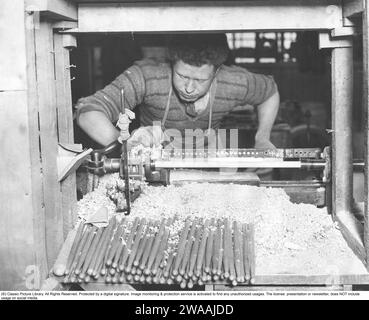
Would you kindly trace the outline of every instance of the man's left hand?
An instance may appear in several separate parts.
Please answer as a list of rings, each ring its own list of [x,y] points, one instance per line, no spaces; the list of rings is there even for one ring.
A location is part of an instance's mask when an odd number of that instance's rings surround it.
[[[256,139],[254,148],[257,149],[276,149],[276,147],[272,144],[270,140],[266,139]]]
[[[255,142],[254,148],[257,149],[276,149],[276,147],[267,139],[256,139]],[[259,171],[261,172],[265,171],[265,169],[253,168],[249,168],[248,167],[247,172],[255,172],[257,175]]]

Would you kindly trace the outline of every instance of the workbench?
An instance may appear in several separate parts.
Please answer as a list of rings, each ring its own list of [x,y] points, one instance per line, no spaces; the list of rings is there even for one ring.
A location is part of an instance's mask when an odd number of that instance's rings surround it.
[[[13,44],[1,52],[0,78],[1,132],[10,138],[4,142],[3,167],[15,164],[14,159],[23,159],[1,174],[1,180],[5,181],[0,192],[2,207],[0,217],[2,221],[0,232],[1,269],[3,276],[0,280],[0,289],[25,288],[24,278],[29,272],[31,265],[38,272],[40,280],[33,288],[39,288],[48,275],[68,234],[75,222],[76,184],[73,174],[62,182],[58,182],[58,143],[74,144],[71,94],[70,61],[69,52],[77,45],[76,35],[90,33],[182,32],[241,31],[291,31],[314,30],[320,34],[320,49],[331,49],[332,105],[332,177],[331,211],[349,245],[366,268],[369,268],[368,163],[369,148],[368,129],[368,44],[369,37],[368,14],[369,6],[366,0],[298,0],[226,1],[150,1],[34,0],[16,1],[7,0],[1,2],[1,22],[0,35]],[[365,204],[363,212],[364,224],[358,222],[352,212],[352,154],[353,60],[352,35],[362,32],[364,43],[364,106],[365,128]],[[256,277],[256,285],[317,285],[326,283],[327,275],[302,276],[282,274],[283,270],[276,270],[275,274],[261,274]],[[369,284],[368,272],[358,263],[353,262],[353,269],[339,277],[341,284]]]
[[[235,287],[226,280],[216,280],[206,281],[202,289],[207,290],[273,290],[278,289],[308,290],[311,285],[314,289],[329,290],[350,289],[352,285],[358,285],[369,282],[369,275],[363,263],[353,254],[340,253],[341,246],[333,245],[336,241],[343,243],[345,242],[340,232],[336,230],[339,235],[327,240],[323,245],[329,245],[330,249],[322,248],[324,252],[335,252],[327,256],[321,253],[317,253],[317,244],[310,243],[311,248],[304,248],[310,253],[304,253],[291,251],[285,255],[270,253],[267,258],[263,257],[256,258],[255,272],[252,277],[252,283],[238,283]],[[242,185],[246,182],[256,188],[261,184],[255,173],[231,174],[221,176],[215,172],[204,172],[200,174],[194,170],[188,170],[184,172],[172,171],[170,184],[176,188],[190,184],[223,184]],[[126,272],[126,276],[114,284],[108,283],[112,280],[106,280],[102,275],[96,280],[88,280],[88,282],[66,282],[64,277],[59,278],[52,275],[53,279],[64,288],[72,283],[75,283],[85,290],[136,290],[157,290],[157,288],[179,288],[179,283],[175,285],[161,285],[151,282],[147,283],[143,280],[128,280]],[[64,245],[61,255],[58,260],[62,265],[66,264],[61,257],[65,255],[64,248],[71,247],[73,239],[68,239]],[[296,197],[290,196],[292,202],[300,202],[302,195]],[[132,212],[133,217],[137,217],[137,208],[133,207]],[[319,268],[308,266],[310,261],[314,265],[320,264]],[[150,217],[156,218],[157,214],[152,211]],[[318,221],[307,218],[310,223],[315,223]],[[305,197],[305,203],[309,203],[309,197]],[[326,210],[321,209],[322,214],[327,215]],[[203,196],[202,200],[208,202],[207,197]],[[343,252],[350,251],[347,245]],[[168,212],[167,208],[163,206],[163,211]],[[278,208],[277,202],[272,207]],[[243,214],[250,211],[242,206],[246,210]],[[336,253],[338,261],[334,258]],[[279,228],[276,224],[273,228]],[[304,229],[303,225],[298,227]],[[324,197],[320,197],[322,202]],[[168,208],[172,208],[169,203]],[[257,206],[253,206],[256,211]],[[326,218],[322,216],[322,221]],[[297,216],[304,213],[300,212]]]

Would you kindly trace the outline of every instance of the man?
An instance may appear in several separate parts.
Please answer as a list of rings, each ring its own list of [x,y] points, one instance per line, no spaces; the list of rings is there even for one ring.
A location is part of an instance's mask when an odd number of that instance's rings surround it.
[[[223,65],[228,56],[229,51],[224,34],[194,34],[192,35],[176,35],[169,46],[169,53],[170,63],[147,60],[138,61],[110,84],[103,89],[88,97],[80,99],[76,107],[78,124],[92,139],[103,145],[107,145],[117,139],[119,133],[114,124],[118,119],[120,111],[120,92],[124,88],[125,100],[125,107],[132,110],[140,104],[140,123],[142,127],[135,132],[130,140],[148,145],[153,144],[154,137],[151,127],[154,121],[160,122],[163,129],[175,128],[183,132],[187,129],[218,129],[223,118],[237,106],[249,104],[257,107],[259,125],[255,137],[255,148],[275,148],[270,141],[270,135],[279,107],[279,95],[277,87],[272,77],[253,73],[241,67]]]

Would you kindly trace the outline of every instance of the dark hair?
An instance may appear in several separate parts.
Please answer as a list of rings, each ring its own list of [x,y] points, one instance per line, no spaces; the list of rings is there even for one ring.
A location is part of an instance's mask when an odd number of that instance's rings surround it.
[[[222,33],[223,34],[194,34],[174,35],[169,42],[169,58],[173,64],[174,63],[179,60],[181,60],[186,63],[195,66],[201,66],[205,64],[209,64],[218,67],[224,63],[227,59],[229,54],[229,49],[226,35]]]

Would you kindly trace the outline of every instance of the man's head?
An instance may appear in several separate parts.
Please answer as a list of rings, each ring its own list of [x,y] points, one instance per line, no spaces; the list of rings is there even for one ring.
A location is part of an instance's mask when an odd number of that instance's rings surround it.
[[[205,95],[208,91],[219,67],[227,60],[229,50],[225,34],[188,34],[186,35],[178,35],[174,36],[169,46],[169,56],[172,63],[173,71],[173,84],[180,98],[187,102],[193,102]]]

